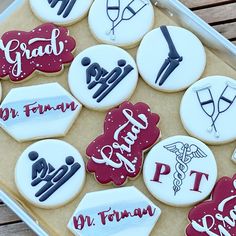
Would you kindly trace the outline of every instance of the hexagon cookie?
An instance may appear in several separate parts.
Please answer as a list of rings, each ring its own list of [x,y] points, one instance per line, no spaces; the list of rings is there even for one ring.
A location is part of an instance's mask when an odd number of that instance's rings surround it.
[[[87,193],[78,206],[76,210],[73,214],[67,226],[73,234],[82,236],[99,235],[107,236],[114,235],[118,236],[131,235],[148,236],[159,218],[162,211],[156,206],[143,194],[135,187],[122,187],[124,188],[111,189],[109,190]]]
[[[77,117],[81,109],[81,104],[62,87],[57,83],[46,84],[12,89],[5,98],[0,107],[0,126],[10,135],[15,139],[20,142],[44,138],[64,136],[70,128]]]

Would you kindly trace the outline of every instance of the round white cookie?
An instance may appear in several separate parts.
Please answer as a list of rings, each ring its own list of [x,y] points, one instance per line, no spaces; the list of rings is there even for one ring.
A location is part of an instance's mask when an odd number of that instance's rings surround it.
[[[183,125],[186,130],[192,135],[198,138],[207,143],[212,144],[220,144],[230,142],[236,139],[236,128],[235,124],[236,112],[236,81],[230,78],[222,76],[211,76],[203,79],[199,81],[194,84],[187,90],[182,99],[180,110],[180,114]]]
[[[173,26],[161,26],[161,27],[153,30],[144,37],[137,52],[137,63],[139,71],[142,77],[149,85],[155,89],[166,92],[174,92],[183,90],[199,79],[205,68],[206,62],[206,56],[204,48],[199,39],[192,33],[184,28]]]
[[[31,8],[34,14],[41,20],[45,22],[51,22],[60,25],[70,25],[80,20],[84,17],[85,17],[93,1],[94,0],[39,0],[29,0]]]
[[[143,171],[144,181],[148,189],[152,194],[155,197],[159,200],[169,205],[173,206],[182,207],[192,205],[205,199],[211,192],[215,184],[217,177],[217,165],[213,154],[209,148],[203,143],[197,139],[186,136],[173,136],[162,141],[155,145],[146,157]]]
[[[81,190],[85,181],[85,169],[84,162],[79,152],[71,145],[63,141],[51,139],[40,141],[29,146],[22,154],[18,160],[15,169],[15,180],[17,188],[24,198],[34,205],[43,208],[55,208],[64,205],[75,197]]]
[[[98,45],[86,49],[75,58],[70,68],[68,77],[70,90],[79,101],[88,108],[96,110],[106,110],[118,105],[124,101],[130,98],[136,87],[138,79],[138,71],[134,59],[124,50],[114,46],[108,45]]]
[[[119,46],[124,47],[131,47],[137,45],[138,43],[146,33],[152,29],[154,22],[154,10],[150,0],[95,0],[93,4],[90,9],[88,19],[90,29],[92,33],[97,40],[105,43]]]

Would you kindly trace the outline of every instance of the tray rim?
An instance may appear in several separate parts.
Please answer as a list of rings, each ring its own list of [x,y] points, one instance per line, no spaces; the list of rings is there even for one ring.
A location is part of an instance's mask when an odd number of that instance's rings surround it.
[[[168,15],[176,21],[176,20],[181,22],[177,22],[184,27],[189,29],[197,35],[205,45],[208,48],[213,50],[215,54],[234,69],[236,69],[236,46],[221,34],[199,17],[193,12],[180,2],[177,0],[150,0],[155,6],[160,8],[165,11]],[[4,203],[23,221],[39,236],[49,236],[49,235],[28,212],[7,192],[0,188],[0,200]],[[14,0],[4,11],[0,13],[0,23],[8,17],[10,17],[13,12],[19,8],[24,4],[26,0]],[[190,19],[193,23],[192,27],[184,25],[186,18]]]

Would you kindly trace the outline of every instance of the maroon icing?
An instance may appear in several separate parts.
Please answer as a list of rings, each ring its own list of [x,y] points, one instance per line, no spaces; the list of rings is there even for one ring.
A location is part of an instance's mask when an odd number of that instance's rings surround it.
[[[30,32],[18,31],[10,31],[5,33],[0,40],[0,78],[9,77],[12,82],[20,82],[31,76],[36,70],[44,73],[55,73],[59,72],[63,69],[63,65],[71,62],[74,58],[72,51],[75,49],[76,43],[74,39],[70,37],[67,29],[63,27],[58,27],[50,23],[42,24]]]
[[[220,235],[229,236],[236,236],[236,175],[232,178],[226,177],[222,177],[217,183],[212,193],[211,199],[199,204],[193,208],[190,212],[188,217],[191,223],[188,226],[186,230],[186,235],[189,236],[216,236]],[[198,225],[199,229],[196,229],[196,225]]]
[[[121,211],[115,210],[110,207],[106,210],[97,213],[100,219],[100,223],[104,226],[105,226],[110,222],[116,222],[118,223],[123,220],[130,218],[143,218],[143,216],[149,215],[150,217],[154,216],[156,212],[156,208],[154,208],[150,205],[149,205],[145,208],[134,208],[136,209],[130,211],[126,209],[125,209]],[[73,216],[73,224],[75,229],[82,230],[86,226],[91,227],[95,226],[95,219],[90,216],[85,216],[81,214],[77,216]]]
[[[160,131],[157,125],[160,119],[160,117],[156,114],[151,112],[149,106],[144,103],[138,103],[134,105],[129,102],[123,102],[118,109],[116,108],[107,113],[104,124],[104,134],[96,138],[88,147],[86,151],[87,155],[89,158],[87,165],[87,170],[92,173],[94,173],[98,182],[105,184],[112,182],[116,185],[119,186],[125,183],[128,177],[133,178],[139,174],[143,163],[143,152],[156,143],[160,136]]]

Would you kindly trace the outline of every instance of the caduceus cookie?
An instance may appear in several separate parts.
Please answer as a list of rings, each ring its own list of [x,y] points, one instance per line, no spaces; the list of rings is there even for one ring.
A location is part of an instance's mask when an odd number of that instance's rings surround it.
[[[157,125],[160,119],[158,115],[154,113],[152,113],[148,105],[144,103],[138,103],[134,105],[129,102],[124,102],[119,107],[112,110],[107,113],[104,123],[104,133],[89,144],[87,148],[86,153],[89,159],[87,163],[87,169],[90,173],[94,173],[94,176],[99,183],[104,184],[112,183],[118,186],[125,184],[128,178],[133,179],[138,176],[141,170],[143,162],[143,152],[151,147],[157,142],[160,137],[160,131]]]
[[[209,76],[195,83],[187,90],[182,99],[180,110],[180,114],[183,125],[187,132],[207,143],[212,144],[219,144],[231,142],[236,139],[236,128],[235,124],[236,110],[236,81],[231,78],[223,76]]]
[[[40,141],[31,145],[22,153],[17,162],[15,169],[15,182],[18,189],[22,196],[32,204],[41,208],[55,208],[64,205],[74,198],[81,190],[85,181],[85,168],[83,160],[79,152],[72,146],[64,141],[52,139]]]
[[[148,154],[145,160],[143,172],[144,181],[148,189],[152,194],[155,197],[159,200],[169,205],[180,207],[192,205],[203,200],[211,193],[217,178],[217,165],[213,154],[209,148],[205,144],[194,138],[186,136],[173,136],[162,141],[155,145]]]
[[[28,32],[16,30],[7,32],[3,34],[0,40],[0,79],[5,79],[9,78],[11,82],[22,82],[33,77],[34,73],[37,72],[47,75],[56,75],[63,71],[64,65],[70,64],[74,58],[72,53],[76,46],[75,40],[69,35],[69,31],[63,27],[58,27],[50,23],[46,23]]]
[[[109,45],[98,45],[86,49],[77,56],[73,62],[69,70],[68,80],[70,89],[74,95],[82,104],[88,108],[96,110],[107,110],[120,104],[130,98],[136,87],[138,79],[138,71],[134,60],[131,55],[121,48]]]

